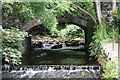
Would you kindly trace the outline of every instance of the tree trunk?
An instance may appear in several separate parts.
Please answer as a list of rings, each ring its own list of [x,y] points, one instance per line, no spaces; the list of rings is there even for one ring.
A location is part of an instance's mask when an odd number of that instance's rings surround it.
[[[113,0],[113,10],[116,9],[116,0]]]
[[[99,0],[96,0],[96,7],[98,20],[99,24],[103,23],[102,22],[101,20],[102,16],[101,9],[101,4]]]

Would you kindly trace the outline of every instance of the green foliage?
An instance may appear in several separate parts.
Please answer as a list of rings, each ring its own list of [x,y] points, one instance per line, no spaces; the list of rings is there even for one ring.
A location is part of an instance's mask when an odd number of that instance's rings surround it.
[[[51,13],[47,8],[45,11],[45,12],[40,15],[44,26],[48,28],[50,30],[51,34],[52,35],[56,35],[58,33],[57,26],[58,22],[57,24],[56,16]]]
[[[104,73],[102,73],[102,75],[105,80],[114,80],[112,79],[117,77],[117,76],[116,72],[117,74],[116,66],[116,62],[115,64],[116,60],[117,59],[112,59],[108,61],[105,68]]]
[[[118,31],[119,33],[119,27],[113,28],[114,30],[114,41],[117,42],[118,42],[118,38],[119,36]]]
[[[95,55],[101,53],[101,49],[102,49],[101,45],[101,41],[99,40],[98,36],[94,36],[93,39],[93,40],[90,44],[90,48],[89,48],[91,53],[90,56],[97,56]]]
[[[8,17],[6,18],[11,17],[13,17],[13,20],[15,18],[20,20],[21,22],[21,24],[25,24],[27,22],[31,21],[34,17],[34,15],[30,6],[29,2],[14,2],[12,3],[5,3],[1,6],[4,6],[2,7],[3,13],[3,17]]]
[[[108,30],[109,30],[108,33],[112,41],[113,34],[114,36],[114,42],[118,42],[118,38],[119,34],[118,35],[119,29],[119,27],[109,27]],[[113,28],[114,30],[114,35],[113,32]]]
[[[67,36],[73,37],[77,36],[83,38],[85,37],[84,31],[79,27],[75,25],[69,24],[70,25],[66,25],[66,27],[60,31],[58,35],[62,37],[62,38],[69,37]]]
[[[75,4],[79,5],[81,8],[90,13],[91,13],[92,16],[96,19],[97,19],[96,12],[95,3],[91,2],[91,0],[87,0],[90,2],[75,2]],[[79,9],[76,11],[80,13],[77,13],[81,16],[85,15],[81,12],[79,12]]]
[[[120,23],[120,8],[118,7],[111,13],[114,14],[113,17],[114,21],[113,19],[113,24],[118,27],[119,25],[120,27],[119,21]],[[120,5],[120,4],[119,3],[119,5]]]
[[[35,16],[39,16],[42,21],[43,25],[49,29],[51,33],[51,35],[57,35],[59,31],[57,29],[57,25],[58,23],[56,19],[56,16],[60,15],[64,15],[65,12],[70,12],[70,10],[74,8],[70,8],[72,7],[70,5],[71,2],[61,2],[57,1],[55,2],[50,2],[48,3],[44,2],[30,3],[32,8],[35,15]]]
[[[11,29],[3,29],[1,26],[0,28],[0,41],[2,42],[1,45],[0,51],[2,52],[2,56],[3,66],[4,64],[11,65],[17,65],[21,64],[20,59],[22,57],[21,54],[22,49],[23,51],[22,40],[24,40],[24,37],[28,35],[27,34],[26,32],[22,32],[18,30],[14,29],[9,30]]]
[[[106,30],[108,30],[108,25],[104,23],[102,24],[97,26],[97,30],[98,31],[94,32],[94,36],[92,37],[93,39],[90,45],[90,49],[89,47],[91,54],[89,55],[94,56],[99,53],[101,53],[102,50],[101,43],[105,41],[110,41],[110,35],[107,33],[110,33]]]
[[[118,37],[119,33],[118,35],[119,29],[120,23],[119,25],[120,21],[120,8],[118,7],[113,11],[112,15],[113,13],[113,26],[115,27],[112,27],[111,32],[112,32],[114,28],[114,39],[116,43],[118,41]],[[110,34],[112,38],[112,33],[110,33]],[[120,7],[120,4],[119,5]]]
[[[92,56],[96,55],[98,53],[102,53],[100,52],[102,48],[101,47],[101,43],[104,42],[112,41],[113,31],[113,26],[112,28],[107,25],[108,24],[103,23],[102,24],[97,26],[97,30],[98,31],[94,32],[94,36],[92,37],[93,39],[90,45],[90,49],[91,55]],[[114,39],[116,43],[118,40],[118,30],[119,30],[116,26],[114,29]]]
[[[101,44],[102,42],[106,41],[110,41],[112,38],[111,39],[112,35],[112,28],[111,28],[107,25],[104,23],[102,25],[98,25],[97,28],[97,30],[98,31],[94,32],[93,40],[90,45],[90,50],[91,54],[89,55],[94,56],[97,58],[98,58],[98,62],[102,65],[103,69],[105,67],[104,73],[102,75],[105,80],[113,80],[113,78],[116,78],[116,67],[115,60],[111,60],[107,62],[106,59],[107,58],[105,54],[105,52],[102,47]],[[117,37],[118,39],[117,35],[118,33],[118,29],[116,29],[114,34],[116,39]],[[106,67],[105,65],[106,63]]]
[[[13,5],[14,11],[13,15],[14,13],[18,15],[15,16],[19,18],[22,20],[22,23],[26,23],[30,21],[35,18],[35,17],[32,11],[31,4],[30,6],[29,2],[21,2],[23,3],[19,2],[15,2]],[[15,13],[15,11],[16,11],[16,12]]]
[[[66,2],[56,1],[54,2],[19,2],[7,3],[3,3],[3,8],[2,6],[3,12],[3,18],[10,18],[11,21],[14,21],[12,20],[13,18],[15,22],[16,23],[20,24],[19,27],[21,27],[35,18],[40,18],[44,27],[48,28],[50,31],[51,35],[57,35],[59,31],[57,29],[57,25],[58,23],[56,19],[57,16],[62,16],[60,15],[64,16],[67,13],[69,13],[73,15],[77,15],[82,16],[80,11],[79,13],[77,9],[72,3],[74,2]],[[94,3],[90,2],[91,3],[85,3],[77,2],[79,5],[87,11],[94,15],[95,13],[94,7]],[[2,26],[5,27],[10,26],[8,25],[6,26]],[[10,24],[14,24],[14,23],[10,23]],[[11,26],[15,26],[17,25],[13,25]],[[7,23],[6,21],[5,23]],[[74,13],[75,12],[77,13]],[[17,22],[18,21],[20,22]]]
[[[110,39],[110,35],[108,33],[110,32],[108,30],[109,26],[107,24],[103,23],[102,24],[97,26],[97,31],[95,32],[95,36],[97,36],[100,41],[109,41]]]
[[[12,12],[13,14],[13,9],[11,4],[5,3],[3,5],[2,3],[2,8],[4,12],[4,16],[9,16]]]
[[[53,6],[55,7],[50,10],[58,16],[60,15],[64,16],[64,14],[69,13],[71,13],[71,11],[75,11],[75,9],[74,5],[70,5],[73,3],[69,1],[68,3],[67,1],[65,2],[57,1],[53,4],[56,4]]]

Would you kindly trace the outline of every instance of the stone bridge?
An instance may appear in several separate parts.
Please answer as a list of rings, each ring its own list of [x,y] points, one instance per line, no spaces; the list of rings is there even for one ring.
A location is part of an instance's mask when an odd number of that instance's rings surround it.
[[[85,34],[85,46],[86,50],[87,50],[90,43],[91,42],[94,30],[94,23],[91,19],[87,19],[80,17],[74,17],[70,16],[68,17],[58,17],[57,19],[59,23],[66,24],[72,24],[76,25],[80,27],[84,30]],[[23,28],[21,28],[21,30],[28,31],[32,28],[38,25],[41,25],[42,24],[40,19],[38,18],[39,19],[35,19],[29,23],[25,24]],[[26,45],[32,45],[31,44],[31,37],[27,37],[29,38],[26,38],[26,42],[27,40]],[[28,43],[29,40],[30,43]],[[26,47],[30,48],[28,46]]]

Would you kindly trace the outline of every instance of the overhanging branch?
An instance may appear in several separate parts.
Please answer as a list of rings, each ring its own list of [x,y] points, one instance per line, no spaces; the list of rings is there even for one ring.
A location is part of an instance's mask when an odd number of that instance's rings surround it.
[[[83,9],[79,6],[75,4],[72,5],[74,5],[78,8],[83,12],[86,14],[94,21],[95,25],[97,25],[96,19],[88,12]]]

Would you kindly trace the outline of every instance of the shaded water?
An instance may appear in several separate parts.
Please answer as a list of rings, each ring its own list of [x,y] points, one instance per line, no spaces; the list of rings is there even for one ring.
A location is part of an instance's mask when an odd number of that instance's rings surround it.
[[[23,60],[23,65],[95,65],[97,64],[95,60],[87,55],[84,51],[68,50],[34,50],[34,51],[28,54],[24,55]]]
[[[22,63],[22,65],[18,67],[12,67],[5,70],[5,68],[3,68],[3,72],[2,74],[3,78],[99,78],[100,76],[100,68],[95,60],[87,55],[88,54],[83,51],[78,50],[71,50],[53,49],[48,49],[50,50],[43,49],[37,48],[39,49],[30,50],[26,52],[23,56]]]

